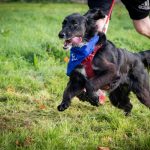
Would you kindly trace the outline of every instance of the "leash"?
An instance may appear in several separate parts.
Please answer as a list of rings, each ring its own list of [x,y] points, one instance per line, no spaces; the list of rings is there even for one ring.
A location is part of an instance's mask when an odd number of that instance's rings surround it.
[[[112,3],[108,14],[105,22],[103,27],[102,32],[106,34],[107,30],[107,25],[110,19],[112,12],[115,2],[115,0],[112,0]]]
[[[97,45],[94,50],[82,63],[83,66],[84,64],[85,68],[88,78],[90,78],[94,76],[94,73],[92,67],[92,61],[94,57],[98,50],[101,50],[99,49],[103,46],[101,45]],[[107,25],[110,19],[112,12],[115,2],[115,0],[112,0],[112,3],[108,14],[102,30],[103,33],[106,33],[107,29]]]

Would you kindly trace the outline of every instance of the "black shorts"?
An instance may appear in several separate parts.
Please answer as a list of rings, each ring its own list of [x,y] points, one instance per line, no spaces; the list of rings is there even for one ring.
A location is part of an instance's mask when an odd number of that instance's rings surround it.
[[[139,20],[144,18],[148,16],[150,11],[150,0],[121,0],[127,9],[129,13],[131,19],[135,20]],[[112,3],[112,0],[88,0],[88,5],[90,9],[95,8],[99,8],[104,11],[105,14],[108,14],[110,8]]]

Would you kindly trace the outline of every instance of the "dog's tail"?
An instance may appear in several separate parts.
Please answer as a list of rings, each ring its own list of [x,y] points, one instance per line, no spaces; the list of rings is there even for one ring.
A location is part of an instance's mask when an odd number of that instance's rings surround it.
[[[143,51],[138,53],[141,59],[144,64],[144,66],[148,68],[149,66],[150,68],[150,50],[145,50],[147,51]]]

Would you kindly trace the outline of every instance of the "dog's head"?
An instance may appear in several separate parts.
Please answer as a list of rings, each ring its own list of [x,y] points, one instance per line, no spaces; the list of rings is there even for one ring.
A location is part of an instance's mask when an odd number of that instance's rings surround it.
[[[105,17],[104,13],[99,9],[91,9],[84,15],[78,14],[80,13],[75,13],[70,15],[65,18],[62,24],[62,29],[59,33],[59,38],[63,39],[65,40],[64,45],[64,49],[67,49],[73,46],[78,46],[82,43],[86,41],[87,41],[94,36],[97,31],[96,22],[99,19],[101,19]]]

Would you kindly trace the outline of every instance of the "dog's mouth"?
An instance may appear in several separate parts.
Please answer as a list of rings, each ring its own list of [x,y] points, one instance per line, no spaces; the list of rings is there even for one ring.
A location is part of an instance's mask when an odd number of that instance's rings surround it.
[[[72,47],[76,46],[80,46],[83,41],[82,37],[75,37],[67,39],[64,41],[64,45],[63,48],[66,49],[70,49]]]

